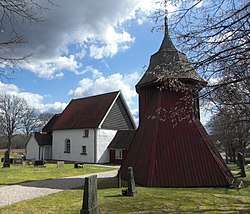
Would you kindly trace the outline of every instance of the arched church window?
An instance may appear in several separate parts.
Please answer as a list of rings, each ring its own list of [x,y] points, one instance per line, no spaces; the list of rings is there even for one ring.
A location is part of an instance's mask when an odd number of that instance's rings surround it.
[[[70,146],[71,148],[70,143],[71,145],[70,139],[66,139],[65,142],[64,149],[64,153],[70,153]]]

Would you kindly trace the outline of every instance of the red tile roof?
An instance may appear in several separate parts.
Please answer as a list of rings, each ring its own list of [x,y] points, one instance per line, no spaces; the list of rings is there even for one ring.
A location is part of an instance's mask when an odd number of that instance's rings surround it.
[[[44,127],[43,126],[42,132],[52,132],[53,127],[56,122],[60,116],[62,114],[55,114],[48,122]]]
[[[53,127],[53,130],[66,129],[71,129],[92,128],[96,128],[100,125],[116,98],[121,92],[117,91],[113,92],[94,96],[78,99],[74,99],[70,102],[56,122]]]

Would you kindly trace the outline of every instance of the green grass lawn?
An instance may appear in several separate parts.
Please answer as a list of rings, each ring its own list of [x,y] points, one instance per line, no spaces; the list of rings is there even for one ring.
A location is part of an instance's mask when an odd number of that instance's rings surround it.
[[[98,183],[98,200],[101,213],[112,213],[117,214],[122,213],[126,214],[135,213],[213,213],[250,213],[250,170],[247,168],[247,177],[242,179],[245,181],[246,187],[241,189],[223,188],[157,188],[137,187],[138,196],[132,197],[125,197],[121,195],[121,189],[116,188],[117,181],[115,178],[99,182]],[[31,214],[36,213],[47,214],[51,213],[64,214],[70,214],[75,213],[79,214],[82,205],[83,189],[74,189],[27,201],[0,208],[0,213],[3,214],[24,214],[28,213]],[[237,169],[234,165],[230,165],[236,174],[237,173]],[[124,180],[123,185],[127,183]]]
[[[10,168],[2,168],[2,163],[0,163],[0,186],[16,184],[22,182],[38,180],[43,180],[53,178],[69,177],[70,176],[89,174],[97,172],[109,171],[114,169],[115,168],[110,168],[92,165],[90,164],[85,164],[83,168],[81,168],[75,169],[73,164],[66,164],[65,163],[64,168],[57,168],[57,164],[53,164],[49,163],[44,165],[47,167],[35,167],[32,165],[28,165],[24,164],[23,166],[13,166],[12,164]]]

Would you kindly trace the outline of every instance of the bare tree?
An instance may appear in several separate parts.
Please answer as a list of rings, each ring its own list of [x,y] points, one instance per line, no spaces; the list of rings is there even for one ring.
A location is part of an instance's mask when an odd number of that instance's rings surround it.
[[[13,135],[23,128],[23,124],[26,112],[27,112],[28,108],[27,102],[23,99],[20,99],[20,98],[16,96],[12,96],[5,94],[1,94],[0,97],[0,125],[2,128],[4,135],[7,136],[8,140],[8,151],[10,152],[12,141]]]
[[[31,55],[25,55],[21,56],[16,53],[15,49],[19,46],[26,44],[28,42],[24,37],[21,32],[22,25],[26,22],[33,23],[37,24],[45,21],[42,15],[44,11],[48,9],[38,3],[34,0],[1,0],[0,3],[0,64],[0,75],[8,76],[8,68],[12,68],[14,66],[18,66],[19,62],[27,59]],[[48,0],[52,5],[53,5],[52,1]]]
[[[42,113],[41,113],[37,110],[31,107],[27,106],[23,115],[21,127],[20,131],[21,130],[24,134],[26,138],[27,138],[31,132],[41,132],[45,124],[50,120],[53,115],[53,114],[48,112]]]
[[[41,122],[41,126],[43,129],[43,126],[47,124],[47,122],[55,115],[53,113],[49,112],[44,112],[39,114],[39,119]]]
[[[250,123],[245,120],[241,120],[241,115],[237,115],[234,111],[234,109],[233,109],[225,107],[223,109],[219,109],[221,110],[213,116],[209,123],[209,127],[211,132],[213,141],[221,143],[224,150],[226,154],[226,159],[228,163],[228,160],[235,162],[236,160],[236,152],[242,152],[244,155],[246,147],[250,144],[249,139],[250,141],[250,134],[248,130],[250,130]]]
[[[250,96],[250,68],[249,64],[250,60],[250,23],[249,19],[250,13],[250,2],[247,0],[235,1],[237,0],[219,0],[215,1],[193,0],[188,1],[184,0],[163,0],[158,2],[163,5],[165,9],[156,11],[153,17],[157,23],[154,30],[159,30],[163,29],[163,23],[162,21],[165,16],[169,16],[169,26],[172,38],[175,42],[178,49],[186,53],[191,63],[190,70],[195,69],[208,83],[207,87],[202,92],[200,97],[207,103],[212,103],[218,113],[230,108],[230,114],[234,114],[235,122],[243,124],[250,120],[249,110],[250,102],[249,98]],[[168,4],[176,5],[176,11],[168,12]],[[159,77],[167,79],[169,77]]]
[[[248,75],[243,77],[238,76],[237,81],[241,81],[249,78],[249,66],[250,24],[249,20],[250,8],[250,3],[246,0],[237,1],[233,0],[222,0],[214,1],[192,0],[188,1],[182,0],[165,0],[160,3],[164,4],[166,9],[156,11],[154,18],[157,22],[167,15],[170,17],[169,24],[172,34],[172,38],[176,41],[176,45],[185,53],[186,53],[194,68],[199,70],[208,81],[212,78],[216,79],[221,76],[221,73],[224,69],[223,64],[226,63],[231,66],[240,66],[243,68],[245,73],[248,68]],[[177,6],[176,11],[168,12],[167,9],[168,2],[169,2]],[[234,75],[231,79],[227,79],[223,84],[230,84],[231,82],[236,80]],[[163,28],[162,23],[154,28],[154,29],[158,30]]]
[[[30,132],[35,131],[40,131],[40,124],[39,117],[39,113],[36,109],[29,107],[26,110],[26,111],[23,116],[23,125],[22,123],[23,128],[22,129],[26,137],[27,138],[30,133]]]

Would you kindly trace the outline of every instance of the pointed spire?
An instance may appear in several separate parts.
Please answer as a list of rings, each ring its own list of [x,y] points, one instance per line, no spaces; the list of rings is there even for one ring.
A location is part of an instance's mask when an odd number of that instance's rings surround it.
[[[204,81],[192,67],[187,58],[186,55],[177,50],[171,40],[169,33],[168,24],[168,19],[166,15],[164,19],[165,23],[165,33],[160,49],[156,53],[151,56],[149,66],[141,80],[136,85],[137,92],[139,88],[148,84],[155,83],[158,79],[159,75],[162,76],[163,74],[169,78],[189,79],[204,83],[203,85],[206,85],[205,81]]]
[[[172,50],[176,50],[175,46],[173,44],[171,39],[169,35],[168,25],[168,21],[167,14],[164,19],[165,23],[164,22],[165,26],[165,33],[164,38],[161,45],[160,50],[165,50],[163,49],[167,50],[171,49]]]
[[[168,21],[167,14],[164,19],[165,23],[164,21],[165,27],[164,25],[165,29],[165,35],[168,34],[169,34],[168,29]]]

